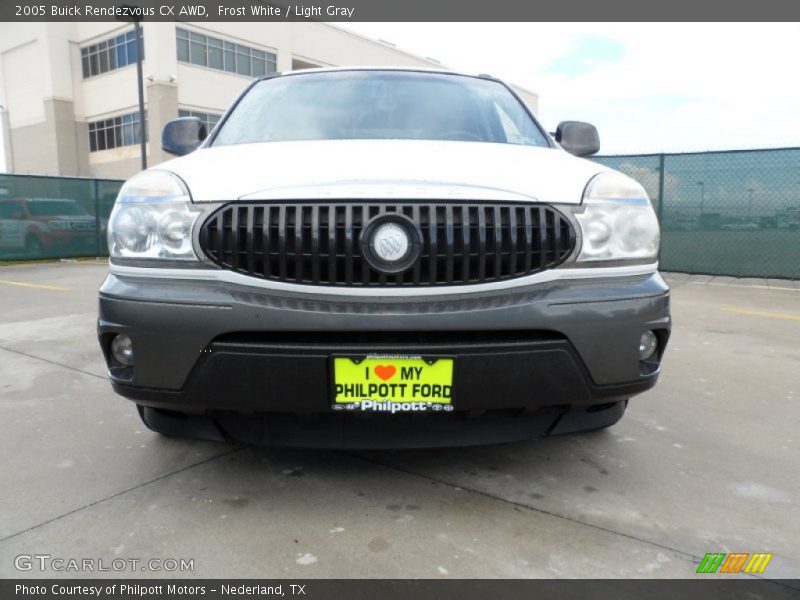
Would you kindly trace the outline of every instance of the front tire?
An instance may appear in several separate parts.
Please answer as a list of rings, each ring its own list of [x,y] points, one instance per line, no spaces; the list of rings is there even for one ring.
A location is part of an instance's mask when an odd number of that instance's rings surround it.
[[[556,435],[576,433],[586,433],[606,429],[614,425],[623,417],[627,407],[628,399],[610,403],[580,408],[574,408],[563,415],[551,432],[552,435]]]
[[[25,245],[25,249],[28,256],[33,257],[40,257],[43,253],[43,245],[41,241],[37,236],[33,234],[29,234],[26,238]]]
[[[165,420],[158,418],[158,416],[154,409],[140,405],[137,405],[137,410],[142,423],[150,430],[161,435],[176,435],[173,432],[173,428],[167,426],[167,422]]]
[[[212,419],[202,415],[191,415],[177,411],[154,408],[137,404],[138,413],[144,425],[150,430],[163,436],[179,438],[190,438],[221,442],[227,441]]]

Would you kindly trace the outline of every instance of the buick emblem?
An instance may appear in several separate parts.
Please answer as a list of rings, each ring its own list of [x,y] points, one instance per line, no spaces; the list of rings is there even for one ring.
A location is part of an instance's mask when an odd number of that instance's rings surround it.
[[[408,252],[410,242],[408,233],[402,227],[395,223],[390,223],[381,224],[373,233],[371,243],[372,249],[376,256],[389,263],[396,262],[404,258]]]
[[[362,254],[372,268],[381,272],[390,274],[403,272],[413,265],[418,259],[422,244],[422,235],[418,225],[405,215],[394,213],[376,216],[367,223],[361,233],[360,242]]]

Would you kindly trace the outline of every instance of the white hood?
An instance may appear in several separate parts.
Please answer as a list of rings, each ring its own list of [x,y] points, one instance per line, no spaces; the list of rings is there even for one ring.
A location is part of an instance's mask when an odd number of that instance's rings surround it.
[[[500,200],[579,204],[588,179],[607,168],[593,162],[571,156],[563,150],[516,145],[472,142],[385,140],[337,140],[259,143],[202,148],[187,156],[170,161],[155,168],[173,171],[186,182],[195,201],[371,198]]]

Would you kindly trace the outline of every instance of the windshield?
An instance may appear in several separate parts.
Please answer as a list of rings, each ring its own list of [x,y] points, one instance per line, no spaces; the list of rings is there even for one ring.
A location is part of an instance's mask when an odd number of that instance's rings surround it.
[[[549,147],[546,138],[532,118],[510,91],[499,82],[466,76],[433,73],[378,71],[365,70],[311,73],[278,77],[259,82],[245,95],[222,125],[213,143],[218,145],[300,140],[387,139],[424,140],[450,140],[501,143]]]
[[[81,206],[74,202],[68,201],[31,200],[28,204],[29,211],[32,216],[87,216],[88,214]]]

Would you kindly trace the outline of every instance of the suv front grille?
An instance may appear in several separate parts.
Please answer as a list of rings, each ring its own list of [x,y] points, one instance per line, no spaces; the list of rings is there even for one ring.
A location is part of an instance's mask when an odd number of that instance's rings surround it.
[[[553,207],[536,204],[424,203],[396,203],[360,202],[320,203],[305,202],[286,204],[258,203],[233,203],[225,205],[207,218],[200,232],[200,247],[208,258],[220,267],[251,276],[279,282],[337,286],[384,287],[454,285],[494,282],[532,274],[557,266],[567,258],[575,247],[575,231],[568,219]],[[372,268],[361,252],[360,234],[366,223],[376,216],[394,213],[404,215],[418,225],[422,234],[419,258],[404,273],[388,274]]]

